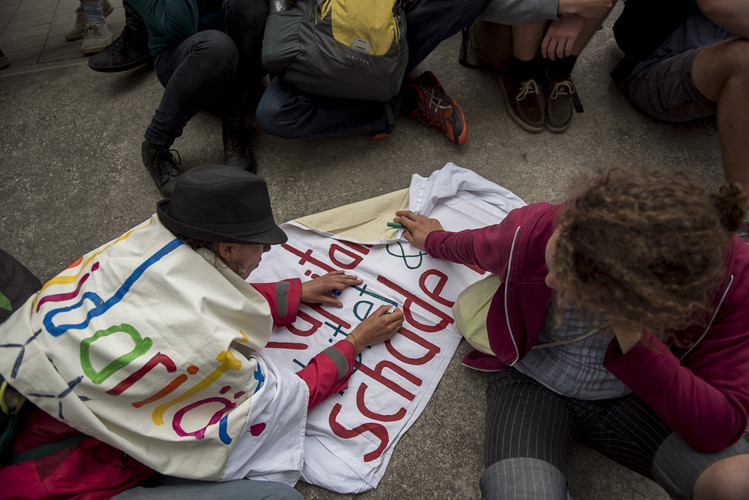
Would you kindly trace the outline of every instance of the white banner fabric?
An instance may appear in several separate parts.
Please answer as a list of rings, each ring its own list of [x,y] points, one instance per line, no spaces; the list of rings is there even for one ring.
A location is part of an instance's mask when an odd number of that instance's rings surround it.
[[[390,341],[366,349],[359,357],[360,364],[351,377],[348,389],[331,397],[309,412],[304,446],[305,454],[302,477],[305,481],[342,493],[359,493],[376,487],[383,476],[395,445],[424,409],[446,368],[460,341],[451,310],[457,295],[465,288],[485,275],[484,271],[431,258],[398,236],[403,232],[385,226],[406,203],[401,191],[385,196],[343,207],[282,225],[290,238],[286,244],[274,246],[251,277],[254,282],[269,282],[293,276],[315,277],[339,269],[358,276],[365,283],[344,289],[339,297],[344,306],[340,309],[302,304],[295,324],[274,330],[264,352],[266,360],[300,370],[317,353],[346,336],[372,311],[385,304],[399,307],[405,314],[405,324]],[[409,191],[408,209],[440,220],[446,230],[459,230],[481,227],[499,222],[511,210],[523,206],[524,202],[512,193],[470,171],[449,163],[426,179],[414,174]]]

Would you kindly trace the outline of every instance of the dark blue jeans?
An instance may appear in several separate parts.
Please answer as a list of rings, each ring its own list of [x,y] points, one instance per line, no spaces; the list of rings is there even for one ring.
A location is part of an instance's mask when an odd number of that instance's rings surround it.
[[[306,94],[276,77],[270,83],[259,103],[256,113],[258,123],[266,133],[287,138],[315,139],[390,132],[394,129],[400,106],[399,95],[387,102],[342,99]],[[407,72],[411,71],[431,53],[440,43],[468,26],[482,13],[491,0],[415,0],[406,5],[406,32],[409,48],[409,60]]]
[[[188,121],[206,106],[211,105],[221,114],[223,122],[230,127],[244,125],[248,111],[252,86],[260,81],[266,73],[261,64],[261,45],[268,8],[268,0],[224,0],[219,28],[200,31],[162,53],[156,62],[157,77],[165,88],[161,101],[145,133],[145,138],[152,146],[168,148],[182,132]]]

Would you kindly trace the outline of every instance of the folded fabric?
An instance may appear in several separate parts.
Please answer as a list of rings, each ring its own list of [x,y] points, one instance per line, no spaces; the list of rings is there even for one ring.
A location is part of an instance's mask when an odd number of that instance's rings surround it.
[[[367,348],[359,357],[360,364],[349,380],[348,389],[310,410],[307,421],[302,479],[340,493],[359,493],[376,487],[382,478],[397,442],[421,414],[440,380],[461,339],[453,318],[452,307],[459,293],[472,283],[489,275],[482,270],[434,259],[410,245],[402,236],[404,230],[386,227],[397,210],[405,208],[439,219],[445,228],[455,230],[475,228],[499,222],[511,210],[525,204],[514,194],[468,170],[449,163],[426,178],[414,174],[406,199],[402,190],[304,218],[282,225],[289,238],[288,243],[272,248],[252,276],[252,280],[271,281],[287,275],[313,277],[338,269],[357,276],[365,283],[344,290],[338,297],[343,304],[341,309],[307,305],[301,306],[295,323],[275,330],[263,354],[277,364],[290,367],[303,367],[316,353],[347,335],[371,311],[384,304],[398,307],[404,312],[405,324],[389,342]]]

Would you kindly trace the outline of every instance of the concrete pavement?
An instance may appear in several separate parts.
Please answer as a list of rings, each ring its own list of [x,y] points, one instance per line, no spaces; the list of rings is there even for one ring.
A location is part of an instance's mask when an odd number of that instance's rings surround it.
[[[508,116],[494,75],[457,65],[459,37],[445,41],[418,69],[435,71],[449,94],[461,103],[468,122],[468,144],[457,147],[439,133],[402,118],[392,136],[376,142],[363,137],[318,141],[290,141],[258,133],[254,144],[260,173],[268,182],[277,221],[284,221],[407,187],[412,174],[428,175],[449,160],[509,189],[528,202],[564,200],[571,186],[605,168],[650,165],[687,173],[713,187],[724,179],[715,123],[711,119],[688,125],[665,125],[645,118],[632,109],[611,82],[608,73],[620,56],[611,34],[609,20],[581,56],[573,75],[585,107],[565,134],[523,132]],[[117,236],[153,214],[159,194],[140,161],[140,146],[144,131],[163,93],[152,69],[144,67],[121,74],[102,74],[91,71],[80,51],[80,42],[66,42],[63,35],[73,24],[77,0],[0,0],[0,47],[10,59],[10,67],[0,73],[0,245],[46,281],[85,252]],[[478,481],[482,471],[486,375],[464,369],[459,362],[469,349],[462,343],[426,410],[398,444],[379,488],[360,496],[366,499],[415,498],[479,499]],[[568,478],[576,498],[657,499],[667,497],[657,485],[580,446],[575,451]],[[220,117],[203,111],[188,124],[184,134],[175,144],[185,167],[222,161]],[[106,19],[116,38],[125,21],[121,2],[113,0],[114,12]],[[300,482],[298,488],[308,499],[347,498]]]

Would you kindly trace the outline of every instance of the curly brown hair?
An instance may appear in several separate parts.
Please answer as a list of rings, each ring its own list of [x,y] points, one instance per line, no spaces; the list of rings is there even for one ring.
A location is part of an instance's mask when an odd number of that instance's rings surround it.
[[[587,310],[606,311],[614,327],[648,329],[665,340],[676,340],[672,332],[686,327],[703,317],[724,274],[724,256],[734,231],[738,228],[747,212],[747,195],[736,182],[724,184],[717,192],[710,193],[701,185],[676,172],[648,170],[614,170],[592,181],[584,192],[570,201],[558,219],[560,234],[552,257],[558,297]]]

